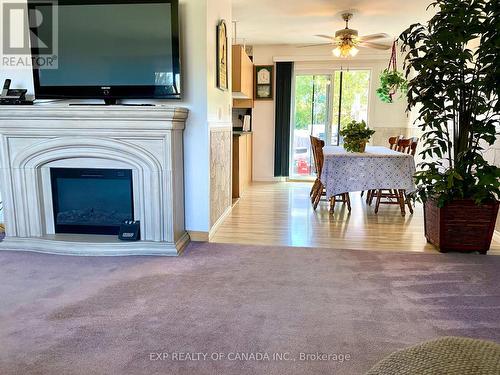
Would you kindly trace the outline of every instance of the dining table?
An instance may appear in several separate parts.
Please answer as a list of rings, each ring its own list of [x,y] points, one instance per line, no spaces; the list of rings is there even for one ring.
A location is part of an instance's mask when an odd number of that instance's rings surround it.
[[[410,154],[400,152],[381,146],[367,146],[365,152],[347,152],[342,146],[325,146],[323,150],[324,162],[320,179],[325,187],[327,197],[332,197],[344,193],[383,189],[391,189],[404,190],[408,193],[416,190],[413,177],[416,171],[414,157]]]

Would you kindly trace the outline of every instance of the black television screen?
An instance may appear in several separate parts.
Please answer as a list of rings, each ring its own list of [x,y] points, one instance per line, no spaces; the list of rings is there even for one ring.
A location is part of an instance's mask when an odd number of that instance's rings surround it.
[[[178,21],[178,0],[59,0],[55,9],[50,3],[30,1],[29,8],[37,12],[45,21],[57,16],[57,22],[40,23],[37,17],[30,17],[31,36],[40,40],[50,40],[49,34],[55,32],[56,41],[54,54],[57,58],[57,68],[34,67],[35,94],[37,98],[101,98],[109,101],[126,98],[181,98],[180,75]],[[44,52],[32,41],[33,55],[39,55]]]

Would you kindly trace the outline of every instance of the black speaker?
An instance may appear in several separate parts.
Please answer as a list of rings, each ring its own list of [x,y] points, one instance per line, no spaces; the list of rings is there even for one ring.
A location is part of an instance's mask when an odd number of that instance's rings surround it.
[[[120,229],[118,238],[123,241],[139,241],[140,239],[140,221],[125,220],[120,226]]]

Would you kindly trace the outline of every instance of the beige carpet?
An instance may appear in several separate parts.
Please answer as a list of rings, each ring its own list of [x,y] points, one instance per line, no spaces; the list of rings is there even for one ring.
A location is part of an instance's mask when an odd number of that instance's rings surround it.
[[[392,352],[439,336],[462,336],[500,341],[500,257],[452,254],[385,253],[365,251],[338,251],[322,249],[281,248],[204,244],[193,244],[181,258],[132,257],[118,258],[80,258],[26,253],[0,252],[0,375],[118,374],[362,374]]]

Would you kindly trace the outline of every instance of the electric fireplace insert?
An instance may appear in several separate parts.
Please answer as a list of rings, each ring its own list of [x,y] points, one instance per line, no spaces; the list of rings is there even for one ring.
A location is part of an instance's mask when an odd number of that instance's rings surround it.
[[[134,219],[132,170],[122,169],[91,169],[69,168],[50,168],[55,229],[55,233],[91,234],[118,235],[121,222]]]

